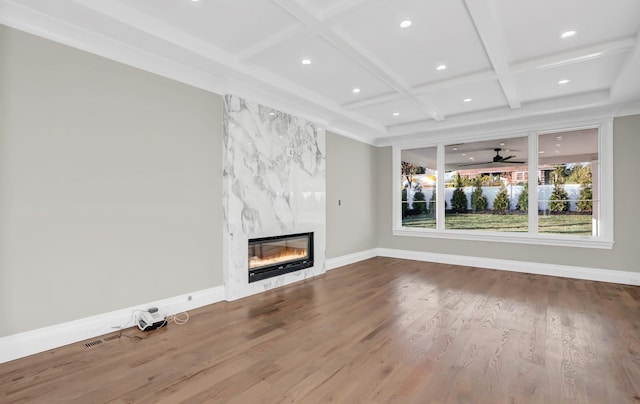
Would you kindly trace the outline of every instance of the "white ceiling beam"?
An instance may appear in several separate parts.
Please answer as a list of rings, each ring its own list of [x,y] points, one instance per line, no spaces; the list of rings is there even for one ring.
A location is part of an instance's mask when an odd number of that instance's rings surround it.
[[[347,110],[356,110],[371,106],[376,105],[383,103],[390,102],[402,99],[403,97],[402,95],[396,92],[395,92],[382,95],[371,97],[349,102],[342,104],[342,107]]]
[[[366,51],[352,40],[350,44],[347,40],[347,33],[331,29],[331,27],[325,25],[320,21],[309,11],[298,2],[294,0],[270,0],[275,4],[321,36],[335,47],[342,53],[356,63],[403,96],[408,101],[436,121],[441,121],[445,119],[444,115],[434,103],[427,101],[417,99],[400,79],[396,78],[389,68],[383,68],[383,63],[379,61],[375,61],[372,55],[368,55]]]
[[[311,34],[306,26],[298,20],[296,24],[286,27],[275,34],[267,37],[263,39],[249,48],[244,50],[237,55],[241,62],[247,62],[261,55],[304,39],[310,36]],[[346,1],[340,3],[323,14],[315,15],[309,11],[310,5],[303,7],[314,19],[314,25],[321,25],[325,27],[329,27],[386,2],[391,0],[371,0],[363,2],[360,0],[353,0],[348,2]],[[292,17],[297,18],[293,14]]]
[[[505,35],[501,26],[500,21],[496,14],[494,4],[492,0],[481,1],[475,0],[465,0],[465,4],[478,33],[481,41],[495,71],[505,96],[511,108],[516,109],[520,108],[521,104],[516,90],[514,81],[508,63],[503,39]]]
[[[636,43],[635,37],[628,37],[557,54],[516,63],[511,66],[511,72],[518,73],[539,69],[549,69],[599,58],[608,57],[619,53],[631,51]],[[498,80],[494,70],[488,70],[425,84],[417,85],[411,88],[412,94],[417,95],[426,94],[441,90],[489,80]],[[354,110],[398,99],[400,95],[385,94],[343,104],[342,105],[346,110]]]
[[[629,52],[634,46],[637,40],[633,37],[630,37],[598,44],[570,51],[511,64],[511,72],[521,72],[538,69],[548,69],[605,57],[624,52]]]

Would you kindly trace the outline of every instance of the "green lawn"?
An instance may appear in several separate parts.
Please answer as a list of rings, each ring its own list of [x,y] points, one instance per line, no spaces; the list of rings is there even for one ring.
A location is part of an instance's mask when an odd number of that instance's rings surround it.
[[[492,231],[507,232],[527,232],[528,218],[526,214],[511,214],[507,215],[493,214],[460,214],[450,213],[445,216],[445,229]],[[545,233],[579,235],[592,235],[592,215],[582,215],[564,214],[562,215],[553,215],[539,216],[539,233]],[[402,223],[404,227],[436,228],[435,218],[424,214],[403,218]]]

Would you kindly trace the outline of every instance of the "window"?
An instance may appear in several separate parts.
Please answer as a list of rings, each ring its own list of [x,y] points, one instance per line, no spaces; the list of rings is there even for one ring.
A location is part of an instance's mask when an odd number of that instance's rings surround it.
[[[540,244],[608,248],[612,246],[613,197],[612,192],[612,120],[594,125],[568,129],[531,131],[519,134],[483,138],[476,135],[457,142],[450,138],[445,141],[405,148],[394,147],[394,168],[396,172],[394,183],[394,234]]]
[[[401,172],[402,198],[402,225],[407,227],[428,228],[436,229],[436,196],[437,168],[436,159],[437,151],[435,147],[429,147],[425,148],[404,150],[402,152]]]
[[[591,128],[582,130],[542,134],[538,135],[538,212],[538,232],[543,233],[576,235],[581,236],[598,236],[597,221],[593,220],[594,205],[597,209],[598,201],[592,197],[598,194],[598,176],[592,174],[597,173],[598,161],[598,128]]]
[[[528,190],[525,182],[517,181],[515,173],[526,167],[528,155],[527,150],[527,136],[449,145],[445,146],[445,198],[450,206],[445,215],[445,228],[502,232],[528,232],[527,206],[521,206],[526,197]]]

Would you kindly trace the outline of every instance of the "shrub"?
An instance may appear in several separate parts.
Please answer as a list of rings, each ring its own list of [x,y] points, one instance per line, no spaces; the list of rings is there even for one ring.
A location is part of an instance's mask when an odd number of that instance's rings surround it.
[[[479,211],[486,210],[488,206],[488,201],[487,197],[483,193],[483,191],[479,184],[479,181],[476,181],[476,186],[471,196],[471,207],[473,211]]]
[[[454,190],[451,201],[452,209],[454,212],[458,213],[467,212],[467,198],[462,188],[459,187]]]
[[[587,184],[581,186],[579,197],[577,204],[577,212],[592,212],[592,186]]]
[[[506,187],[502,184],[499,191],[494,200],[493,205],[493,210],[499,213],[506,213],[509,209],[510,202]]]
[[[467,212],[467,198],[462,188],[463,184],[463,181],[459,173],[456,173],[455,181],[456,185],[456,188],[453,193],[451,201],[452,209],[455,213]]]
[[[528,183],[526,183],[525,182],[523,191],[519,195],[517,204],[516,208],[521,211],[528,211],[528,198],[529,194],[528,189]]]
[[[566,191],[562,188],[561,188],[559,183],[555,182],[553,191],[550,197],[549,206],[549,210],[552,212],[564,212],[569,210],[569,206],[568,195]]]

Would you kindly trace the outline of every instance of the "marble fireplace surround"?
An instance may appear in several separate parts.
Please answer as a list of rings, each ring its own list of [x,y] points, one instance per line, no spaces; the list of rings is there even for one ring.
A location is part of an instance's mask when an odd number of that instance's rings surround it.
[[[225,299],[231,301],[325,273],[326,247],[326,204],[325,133],[313,123],[232,95],[226,95],[224,99],[223,174],[223,264]],[[248,239],[306,232],[314,232],[314,266],[309,268],[252,283],[248,282]]]

